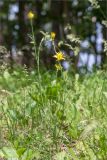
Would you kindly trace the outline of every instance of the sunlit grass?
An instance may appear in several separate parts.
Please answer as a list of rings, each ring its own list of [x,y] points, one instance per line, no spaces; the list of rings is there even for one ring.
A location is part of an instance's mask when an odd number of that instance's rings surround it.
[[[16,70],[12,73],[9,73],[7,69],[1,74],[0,81],[1,84],[0,89],[0,99],[1,103],[0,112],[0,144],[1,150],[0,154],[8,159],[10,155],[10,157],[16,156],[17,159],[20,159],[28,154],[30,158],[24,158],[29,160],[33,159],[51,159],[64,160],[64,157],[69,160],[74,159],[79,159],[83,160],[90,159],[107,159],[107,146],[106,142],[107,136],[107,127],[106,123],[107,119],[107,113],[106,109],[107,101],[107,92],[106,94],[107,86],[106,74],[100,71],[96,73],[91,75],[87,75],[83,78],[77,74],[74,76],[67,73],[63,71],[62,76],[56,77],[55,73],[49,72],[42,74],[42,77],[38,79],[35,72],[29,73],[25,70]]]

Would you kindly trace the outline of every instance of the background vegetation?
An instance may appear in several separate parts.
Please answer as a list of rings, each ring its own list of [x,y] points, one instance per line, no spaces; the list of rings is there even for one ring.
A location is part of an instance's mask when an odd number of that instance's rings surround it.
[[[41,30],[49,33],[52,31],[56,33],[56,37],[55,41],[56,45],[59,41],[63,42],[68,43],[73,46],[75,46],[75,42],[71,40],[76,36],[82,41],[88,39],[91,46],[90,48],[92,53],[95,55],[100,54],[104,62],[106,54],[102,50],[98,53],[96,46],[99,42],[97,44],[97,38],[100,39],[102,37],[97,35],[97,23],[102,24],[103,30],[102,29],[103,37],[106,41],[107,37],[107,30],[105,26],[107,14],[106,10],[107,4],[106,0],[98,0],[100,1],[92,0],[72,0],[64,1],[66,0],[61,1],[53,0],[37,0],[23,1],[19,0],[17,1],[13,0],[9,1],[5,1],[1,0],[0,5],[0,44],[5,46],[10,51],[9,56],[11,61],[15,59],[19,63],[27,65],[32,65],[27,62],[29,58],[32,64],[32,55],[31,46],[29,50],[29,44],[30,40],[28,34],[32,33],[31,32],[30,23],[27,17],[27,15],[30,10],[34,12],[35,16],[33,21],[35,36],[37,42],[37,46],[38,46],[42,37]],[[46,67],[50,61],[50,65],[52,61],[50,57],[53,52],[49,47],[50,44],[47,41],[44,45],[45,49],[41,51],[41,58]],[[69,56],[71,49],[62,44],[59,49],[66,51]],[[92,36],[96,39],[92,41]],[[74,62],[75,56],[72,57]],[[101,43],[102,47],[103,45],[102,41]],[[81,50],[79,49],[77,53]],[[17,55],[17,58],[14,56]]]

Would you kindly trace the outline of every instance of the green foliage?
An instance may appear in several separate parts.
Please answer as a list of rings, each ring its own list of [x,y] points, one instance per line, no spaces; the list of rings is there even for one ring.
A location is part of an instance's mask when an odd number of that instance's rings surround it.
[[[107,41],[104,41],[104,51],[107,55]]]
[[[25,148],[18,149],[17,152],[14,148],[10,147],[12,148],[7,147],[3,147],[1,151],[0,152],[0,156],[2,156],[2,158],[6,158],[8,160],[31,160],[35,158],[35,156],[37,160],[39,156],[38,154],[39,153],[35,151],[35,153],[33,153],[33,151],[29,149],[26,150]]]
[[[33,71],[28,73],[27,70],[16,69],[12,72],[7,69],[2,70],[0,81],[0,102],[1,100],[0,109],[0,156],[5,158],[8,160],[12,159],[21,160],[30,160],[36,159],[40,160],[45,159],[62,160],[81,159],[79,160],[98,159],[107,159],[107,143],[106,145],[107,137],[107,126],[106,128],[107,114],[106,108],[107,102],[107,96],[106,92],[107,88],[107,78],[106,73],[99,71],[95,74],[90,75],[86,75],[84,78],[77,74],[74,76],[69,75],[67,72],[63,72],[60,76],[56,76],[54,72],[48,72],[44,73],[38,78],[37,73]]]
[[[100,8],[100,5],[99,5],[97,0],[88,0],[91,4],[93,8],[97,9]]]

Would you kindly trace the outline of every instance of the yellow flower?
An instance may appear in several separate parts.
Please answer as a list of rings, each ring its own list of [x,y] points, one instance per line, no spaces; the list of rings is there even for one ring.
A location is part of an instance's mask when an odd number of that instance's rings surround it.
[[[61,70],[62,70],[62,68],[61,64],[55,64],[55,68],[58,70],[56,71]]]
[[[56,35],[56,33],[55,32],[51,32],[51,39],[54,40]]]
[[[52,56],[55,58],[56,58],[57,61],[65,60],[65,57],[63,53],[61,52],[57,52],[56,55]]]
[[[31,11],[30,11],[27,16],[29,20],[30,19],[33,19],[34,17],[34,13]]]

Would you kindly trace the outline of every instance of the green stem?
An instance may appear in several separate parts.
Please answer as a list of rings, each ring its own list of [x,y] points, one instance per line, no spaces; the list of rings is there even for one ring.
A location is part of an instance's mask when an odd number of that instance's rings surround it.
[[[4,114],[5,119],[7,124],[7,126],[10,132],[11,137],[12,139],[13,135],[12,127],[9,125],[8,118],[3,107],[4,105],[2,102],[1,108]]]
[[[54,41],[52,41],[52,44],[55,52],[56,54],[56,49]]]
[[[44,42],[44,37],[43,37],[39,45],[38,51],[37,54],[37,62],[38,70],[38,74],[40,74],[40,51],[42,46],[43,40]]]
[[[107,18],[103,11],[101,7],[100,6],[100,11],[103,16],[105,19],[106,21],[107,19]]]
[[[33,26],[33,21],[31,19],[30,23],[31,21],[31,28],[32,34],[32,38],[34,46],[35,58],[37,62],[38,60],[38,58],[36,52],[37,54],[36,44],[34,31]],[[38,64],[37,63],[37,65],[38,65]]]

